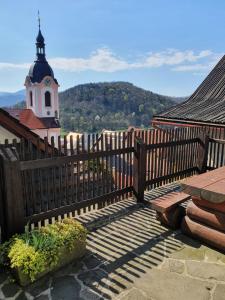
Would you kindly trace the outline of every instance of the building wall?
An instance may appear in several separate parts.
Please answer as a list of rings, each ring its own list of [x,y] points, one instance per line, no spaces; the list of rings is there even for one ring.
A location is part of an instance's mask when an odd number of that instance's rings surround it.
[[[31,83],[27,78],[25,83],[26,89],[26,105],[28,109],[32,109],[35,115],[39,117],[55,117],[57,111],[57,116],[59,119],[59,112],[58,91],[58,86],[55,82],[54,79],[49,76],[45,76],[41,82],[39,83]],[[51,95],[51,106],[47,107],[45,105],[45,91],[49,91]],[[32,92],[33,98],[33,104],[31,107],[30,102],[30,92]]]
[[[47,137],[49,141],[49,143],[51,138],[53,135],[55,142],[56,146],[57,146],[58,136],[60,136],[60,128],[51,128],[47,129],[39,129],[31,130],[38,135],[43,139],[46,137]]]
[[[4,128],[5,127],[0,126],[0,144],[4,144],[5,143],[5,139],[8,139],[10,143],[11,143],[13,139],[17,139],[15,140],[19,141],[19,138],[15,135],[9,131]]]

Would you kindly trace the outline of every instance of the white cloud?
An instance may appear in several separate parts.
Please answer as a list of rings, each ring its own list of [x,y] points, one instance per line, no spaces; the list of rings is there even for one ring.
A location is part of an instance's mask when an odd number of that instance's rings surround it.
[[[55,58],[49,59],[49,63],[55,68],[67,71],[83,71],[90,70],[100,72],[112,72],[129,69],[130,65],[128,62],[116,56],[110,49],[106,48],[100,48],[94,52],[87,58]]]
[[[196,75],[201,74],[201,75],[205,73],[202,73],[211,70],[223,56],[222,54],[217,54],[211,53],[210,55],[210,59],[207,60],[202,63],[190,64],[182,64],[171,69],[174,71],[185,72],[195,72],[192,74]]]
[[[88,57],[85,58],[79,57],[70,58],[62,57],[51,58],[48,60],[51,66],[56,69],[73,72],[80,72],[89,70],[99,72],[114,72],[132,69],[150,68],[159,68],[165,66],[169,67],[172,71],[187,72],[200,72],[210,69],[220,57],[220,55],[214,53],[210,50],[203,50],[198,52],[191,50],[187,50],[183,51],[175,49],[168,49],[164,51],[148,53],[141,58],[130,61],[120,57],[114,53],[108,48],[99,48]],[[17,64],[0,62],[0,69],[29,69],[30,63]]]
[[[212,51],[208,50],[203,50],[197,53],[192,50],[181,51],[174,49],[169,49],[165,51],[157,52],[152,52],[145,55],[142,59],[136,60],[132,62],[126,60],[119,57],[115,54],[108,48],[100,48],[89,56],[88,58],[57,58],[49,59],[49,61],[54,68],[69,71],[76,72],[90,70],[100,72],[114,72],[118,71],[131,69],[150,68],[157,68],[165,66],[173,67],[177,66],[171,69],[174,71],[198,71],[207,70],[210,65],[212,66],[215,60],[215,55]],[[203,60],[207,60],[207,65],[195,64],[191,64]]]
[[[29,68],[30,64],[26,63],[19,64],[11,63],[0,62],[0,70],[7,69],[25,69]]]
[[[209,68],[209,64],[192,64],[190,65],[180,65],[172,69],[174,71],[179,71],[183,72],[190,71],[201,71],[208,70]]]
[[[170,49],[161,52],[151,53],[146,58],[143,64],[143,66],[150,67],[160,67],[165,65],[172,66],[187,62],[195,62],[203,58],[208,57],[212,55],[212,52],[209,50],[200,51],[198,54],[195,54],[194,51],[190,50],[185,51],[181,51],[174,49]]]

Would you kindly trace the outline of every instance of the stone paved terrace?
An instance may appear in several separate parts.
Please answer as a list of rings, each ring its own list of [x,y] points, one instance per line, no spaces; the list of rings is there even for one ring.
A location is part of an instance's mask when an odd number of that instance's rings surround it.
[[[81,217],[82,222],[86,223],[90,231],[88,238],[88,251],[83,260],[72,264],[60,270],[56,273],[46,277],[22,290],[16,283],[11,282],[4,270],[0,270],[0,299],[7,299],[72,300],[112,299],[125,300],[175,300],[180,299],[189,300],[225,300],[225,255],[207,247],[183,235],[178,231],[173,231],[161,226],[155,217],[155,212],[143,205],[137,205],[133,199],[127,199],[96,212],[90,213]],[[176,188],[175,184],[146,193],[146,198],[150,199]]]

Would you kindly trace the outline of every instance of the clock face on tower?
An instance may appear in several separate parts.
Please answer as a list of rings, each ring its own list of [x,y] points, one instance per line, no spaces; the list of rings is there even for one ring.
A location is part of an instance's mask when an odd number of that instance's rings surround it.
[[[44,83],[46,86],[50,86],[51,84],[51,79],[50,78],[46,78],[44,81]]]

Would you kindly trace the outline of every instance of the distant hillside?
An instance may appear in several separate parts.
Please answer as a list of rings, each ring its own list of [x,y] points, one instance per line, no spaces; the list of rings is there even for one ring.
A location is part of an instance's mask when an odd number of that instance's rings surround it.
[[[25,90],[21,90],[19,91],[14,93],[0,92],[0,107],[9,106],[13,106],[18,103],[24,100],[25,98]]]
[[[190,97],[174,97],[174,101],[177,103],[181,103],[188,99]]]
[[[60,104],[60,121],[64,131],[95,132],[101,131],[103,128],[114,130],[125,129],[129,126],[138,126],[149,127],[153,115],[157,114],[166,109],[186,99],[183,97],[170,97],[157,94],[135,86],[133,84],[126,82],[111,82],[107,83],[92,83],[79,85],[64,91],[59,94]],[[5,100],[5,104],[0,106],[4,106],[25,107],[25,102],[14,102],[15,105],[12,105],[13,100],[18,99],[19,93],[22,99],[24,99],[24,90],[12,95],[12,100],[8,101],[2,96]],[[0,94],[0,102],[1,100],[1,92]]]
[[[126,82],[113,82],[109,83],[92,83],[79,85],[60,93],[60,118],[61,124],[64,130],[69,131],[69,130],[87,132],[94,132],[102,130],[104,128],[113,130],[124,129],[131,125],[136,126],[141,126],[145,127],[149,126],[153,115],[158,113],[176,104],[176,98],[156,94],[137,87],[130,83]]]

